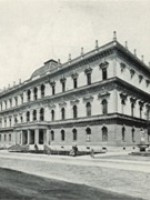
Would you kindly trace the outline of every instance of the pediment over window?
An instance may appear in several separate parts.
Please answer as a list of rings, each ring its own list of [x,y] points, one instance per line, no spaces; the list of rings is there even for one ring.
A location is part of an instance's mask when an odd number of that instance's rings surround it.
[[[120,93],[120,95],[121,99],[126,100],[128,96],[126,93]]]
[[[135,73],[135,70],[131,69],[130,70],[131,79],[134,75]]]
[[[107,68],[109,64],[106,60],[105,62],[104,62],[99,65],[101,69]]]
[[[61,83],[66,81],[66,78],[64,77],[63,76],[60,80]]]
[[[132,97],[131,96],[130,101],[131,103],[135,103],[137,99]]]
[[[68,104],[65,102],[60,102],[59,105],[60,107],[64,107]]]
[[[50,85],[53,86],[55,86],[56,82],[54,81],[50,81]]]
[[[48,104],[48,106],[51,110],[52,109],[56,108],[56,105],[52,103]]]
[[[139,75],[139,81],[140,83],[143,79],[143,76],[141,75]]]
[[[74,79],[78,77],[78,73],[74,73],[70,76]]]
[[[92,96],[85,96],[83,99],[84,102],[88,102],[93,101],[94,97]]]
[[[110,95],[110,93],[106,91],[102,92],[101,91],[98,95],[98,99],[106,97],[109,97]]]
[[[143,107],[144,103],[143,101],[139,101],[139,106],[142,107]]]
[[[86,69],[85,70],[86,75],[87,74],[92,72],[92,68],[90,66]]]
[[[124,63],[120,63],[121,71],[122,72],[125,70],[126,66]]]
[[[80,101],[77,99],[72,100],[70,101],[71,105],[75,105],[79,103]]]

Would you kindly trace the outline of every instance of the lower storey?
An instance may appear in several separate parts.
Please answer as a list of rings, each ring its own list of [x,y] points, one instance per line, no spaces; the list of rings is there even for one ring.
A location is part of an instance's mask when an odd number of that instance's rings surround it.
[[[34,127],[18,129],[0,131],[0,147],[6,148],[16,144],[25,145],[29,145],[29,147],[34,148],[35,144],[42,148],[46,145],[56,149],[65,148],[63,149],[71,148],[71,146],[76,145],[83,148],[96,148],[116,146],[124,147],[129,146],[135,146],[140,143],[141,137],[143,137],[146,143],[150,143],[150,132],[148,128],[131,126],[127,125],[113,124],[92,125],[80,126],[75,126],[72,124],[67,127],[56,127],[52,128],[45,127],[39,128],[35,126]]]

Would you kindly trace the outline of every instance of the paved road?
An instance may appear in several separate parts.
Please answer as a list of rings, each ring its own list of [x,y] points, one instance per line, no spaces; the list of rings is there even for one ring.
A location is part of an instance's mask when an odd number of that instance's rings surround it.
[[[18,170],[29,173],[51,178],[54,178],[64,180],[71,182],[86,184],[87,185],[105,189],[138,197],[143,198],[149,200],[150,198],[149,187],[150,189],[150,162],[142,161],[118,160],[102,159],[98,156],[94,159],[92,159],[88,156],[75,158],[59,156],[50,156],[46,155],[14,153],[0,152],[0,167],[9,168]]]

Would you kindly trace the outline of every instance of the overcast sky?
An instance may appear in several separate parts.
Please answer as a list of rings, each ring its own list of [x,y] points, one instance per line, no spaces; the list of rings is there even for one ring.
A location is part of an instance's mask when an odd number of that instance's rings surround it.
[[[0,0],[0,89],[9,84],[13,85],[13,81],[18,82],[19,77],[23,81],[29,78],[34,70],[42,66],[44,62],[52,58],[58,60],[59,57],[62,63],[68,60],[68,53],[71,53],[73,58],[79,55],[81,47],[83,46],[85,52],[93,49],[95,45],[95,40],[99,39],[99,45],[102,45],[112,40],[112,33],[115,29],[117,31],[118,39],[123,45],[127,39],[129,48],[132,52],[135,47],[137,49],[137,53],[140,58],[143,53],[147,64],[150,60],[150,1],[142,0],[126,0],[122,1],[112,0],[64,0]]]

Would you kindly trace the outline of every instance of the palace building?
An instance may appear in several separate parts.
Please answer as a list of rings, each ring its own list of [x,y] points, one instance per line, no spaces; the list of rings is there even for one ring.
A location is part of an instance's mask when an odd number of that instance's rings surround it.
[[[41,150],[46,145],[52,148],[60,148],[69,149],[74,143],[80,148],[90,148],[109,147],[120,146],[118,147],[135,146],[140,142],[141,134],[143,134],[147,143],[150,141],[150,131],[149,127],[150,111],[150,68],[134,54],[118,42],[115,31],[113,40],[103,46],[99,47],[97,40],[94,49],[86,54],[81,48],[81,55],[73,60],[70,54],[68,62],[63,64],[52,59],[44,63],[44,65],[33,72],[30,78],[24,82],[4,90],[0,92],[0,147],[8,147],[19,144],[33,150],[36,144]]]

